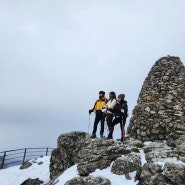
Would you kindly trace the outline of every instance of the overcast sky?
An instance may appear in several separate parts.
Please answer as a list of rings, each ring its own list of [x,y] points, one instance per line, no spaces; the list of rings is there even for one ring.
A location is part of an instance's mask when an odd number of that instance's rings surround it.
[[[92,108],[100,90],[106,91],[106,96],[111,91],[115,91],[117,95],[121,93],[125,93],[129,108],[130,116],[135,105],[144,80],[156,60],[163,56],[170,55],[179,56],[185,65],[185,0],[157,0],[153,1],[143,0],[42,0],[0,0],[0,116],[0,151],[26,147],[45,147],[43,146],[55,147],[57,138],[60,134],[76,130],[88,131],[89,118],[88,110]],[[119,138],[121,133],[117,125],[114,137]],[[91,133],[94,120],[93,114],[90,118],[91,129]],[[128,127],[130,117],[127,120]],[[97,133],[99,135],[99,127]]]

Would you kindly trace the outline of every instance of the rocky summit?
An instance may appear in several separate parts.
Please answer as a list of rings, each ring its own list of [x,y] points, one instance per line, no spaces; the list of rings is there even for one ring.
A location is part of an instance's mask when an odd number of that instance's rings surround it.
[[[67,169],[77,163],[77,169],[79,176],[72,179],[66,182],[65,185],[97,185],[95,184],[104,185],[111,185],[110,180],[101,176],[92,176],[91,173],[98,169],[105,169],[110,167],[113,174],[124,176],[128,179],[134,179],[138,185],[185,185],[185,134],[173,140],[173,142],[167,140],[151,142],[145,142],[128,137],[127,136],[124,142],[113,140],[106,140],[97,138],[95,139],[90,139],[88,134],[84,132],[72,132],[70,133],[59,135],[57,148],[53,150],[50,162],[50,174],[51,182],[47,185],[52,185],[57,184],[57,177],[61,175]],[[130,174],[135,173],[134,177]],[[183,127],[185,127],[185,123],[183,123]]]
[[[51,182],[47,185],[52,185],[56,184],[57,177],[67,169],[75,164],[77,165],[77,169],[79,176],[67,181],[64,185],[111,185],[110,180],[101,176],[91,176],[96,169],[103,169],[110,168],[113,174],[124,176],[128,179],[134,179],[138,185],[185,185],[185,67],[178,57],[167,56],[159,59],[154,65],[145,80],[138,99],[137,104],[134,109],[127,132],[127,135],[124,142],[113,140],[97,139],[90,139],[88,134],[84,132],[73,132],[60,135],[57,142],[57,148],[52,153],[50,164],[50,174]],[[135,174],[133,178],[133,173]]]
[[[160,60],[156,61],[148,75],[145,80],[138,98],[137,104],[134,109],[132,115],[129,126],[127,131],[130,136],[138,139],[143,141],[147,141],[162,140],[167,139],[170,134],[175,132],[178,127],[180,127],[185,120],[185,68],[179,57],[168,56],[158,59]]]

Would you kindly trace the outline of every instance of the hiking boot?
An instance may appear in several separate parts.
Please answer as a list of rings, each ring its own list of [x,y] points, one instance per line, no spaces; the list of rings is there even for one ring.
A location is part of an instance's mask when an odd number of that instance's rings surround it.
[[[104,134],[100,134],[100,138],[104,138],[106,137],[102,135]]]
[[[124,138],[122,136],[120,140],[123,142],[124,140]]]
[[[112,134],[109,134],[107,138],[106,136],[107,141],[109,139],[113,139]]]
[[[92,139],[96,138],[96,134],[93,134],[89,137]]]

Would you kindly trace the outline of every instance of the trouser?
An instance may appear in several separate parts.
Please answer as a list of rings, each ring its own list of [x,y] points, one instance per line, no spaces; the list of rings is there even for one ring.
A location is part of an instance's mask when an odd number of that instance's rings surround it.
[[[113,114],[108,113],[106,116],[107,124],[110,132],[110,126],[111,128],[113,118]]]
[[[105,117],[102,111],[96,111],[96,114],[94,124],[93,130],[92,134],[96,134],[97,128],[98,123],[101,122],[100,135],[103,135],[104,129],[104,123]]]
[[[112,124],[109,129],[109,135],[112,136],[114,130],[114,126],[119,123],[120,123],[121,133],[121,138],[124,138],[125,134],[125,132],[124,127],[126,122],[126,118],[122,117],[117,117],[113,120]]]

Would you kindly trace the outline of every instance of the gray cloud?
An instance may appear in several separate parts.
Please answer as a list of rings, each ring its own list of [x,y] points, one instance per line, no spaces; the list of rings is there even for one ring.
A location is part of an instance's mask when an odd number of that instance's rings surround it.
[[[3,133],[0,137],[0,145],[3,150],[7,148],[14,148],[18,142],[20,147],[27,145],[31,146],[36,144],[41,145],[55,145],[57,136],[62,133],[74,130],[82,130],[87,131],[88,121],[88,109],[92,107],[97,97],[97,92],[102,89],[108,92],[113,90],[118,94],[124,92],[128,101],[130,115],[137,100],[138,95],[143,82],[154,62],[162,56],[171,55],[179,56],[184,63],[185,57],[184,51],[185,45],[185,24],[183,22],[185,2],[183,0],[175,1],[161,1],[149,2],[145,0],[136,2],[132,1],[110,0],[81,0],[77,1],[73,0],[54,1],[26,1],[20,0],[16,1],[10,0],[4,1],[0,0],[0,51],[0,84],[1,88],[0,99],[0,126]],[[22,143],[20,137],[24,135],[27,142]],[[119,137],[119,130],[118,127],[116,136]],[[37,137],[33,137],[35,132]],[[93,125],[93,116],[91,120]]]

